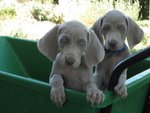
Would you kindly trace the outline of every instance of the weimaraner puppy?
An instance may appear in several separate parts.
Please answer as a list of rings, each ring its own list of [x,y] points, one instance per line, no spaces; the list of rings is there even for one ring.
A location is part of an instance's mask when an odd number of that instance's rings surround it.
[[[50,76],[50,84],[52,88],[51,91],[51,98],[54,103],[59,107],[61,107],[65,101],[66,99],[64,89],[64,87],[69,88],[74,90],[83,91],[87,92],[87,101],[91,102],[92,104],[96,104],[100,103],[104,100],[104,96],[102,92],[97,87],[95,82],[94,82],[92,69],[94,65],[95,65],[104,59],[104,49],[98,38],[94,32],[93,30],[87,29],[84,25],[77,21],[70,21],[60,25],[57,25],[53,28],[38,41],[38,47],[39,51],[51,60],[53,61],[53,65],[52,70]]]
[[[100,41],[103,45],[105,49],[105,57],[103,61],[99,63],[96,67],[95,77],[96,83],[97,84],[99,89],[104,89],[108,87],[109,82],[112,71],[117,64],[122,60],[129,56],[130,54],[130,50],[129,52],[128,48],[125,43],[125,38],[127,37],[128,44],[131,49],[142,40],[144,34],[141,28],[132,20],[121,12],[116,10],[112,10],[104,15],[104,16],[98,19],[92,27],[92,30],[94,30]],[[119,79],[119,81],[117,85],[116,85],[114,89],[116,93],[120,96],[124,98],[127,96],[127,90],[125,85],[126,75],[127,70],[126,70],[124,71],[123,71]]]

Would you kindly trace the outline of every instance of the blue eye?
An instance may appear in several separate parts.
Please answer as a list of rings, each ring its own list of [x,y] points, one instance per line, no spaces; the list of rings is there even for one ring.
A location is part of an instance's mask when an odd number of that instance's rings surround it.
[[[60,39],[60,43],[65,44],[69,42],[69,39],[65,37],[64,37]]]
[[[84,39],[80,39],[82,40],[79,40],[79,44],[82,46],[86,46],[86,41]]]
[[[124,31],[125,29],[126,28],[122,25],[119,25],[118,28],[119,30]]]
[[[110,30],[110,26],[109,25],[106,25],[101,29],[105,32]]]

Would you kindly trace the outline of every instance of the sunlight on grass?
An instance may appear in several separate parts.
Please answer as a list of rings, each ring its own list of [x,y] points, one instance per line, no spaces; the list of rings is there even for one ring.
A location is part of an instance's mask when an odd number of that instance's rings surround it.
[[[131,51],[133,53],[134,53],[149,46],[150,46],[150,37],[144,37],[141,42],[134,47]]]
[[[73,20],[77,20],[81,22],[90,28],[96,20],[104,15],[105,13],[114,8],[113,0],[70,0],[72,1],[66,0],[59,0],[59,4],[55,3],[54,2],[53,4],[54,0],[19,0],[14,2],[13,0],[9,2],[5,2],[5,0],[0,0],[0,35],[11,36],[15,37],[28,39],[32,40],[36,40],[40,38],[41,37],[54,26],[57,24],[60,24],[66,21]],[[119,1],[119,0],[115,2],[115,9],[120,10],[135,21],[143,30],[145,34],[145,38],[143,39],[141,43],[134,47],[133,51],[135,50],[139,50],[146,47],[150,45],[150,20],[138,20],[138,13],[140,9],[139,4],[140,3],[136,0],[135,1],[132,5],[130,1],[123,0],[125,1]]]
[[[138,25],[140,25],[142,27],[149,27],[150,29],[150,20],[138,20],[140,21],[136,21]],[[150,32],[150,31],[149,30],[149,32]]]
[[[16,16],[16,12],[14,7],[7,7],[5,8],[1,8],[0,11],[0,20],[3,20],[15,17]]]
[[[10,37],[11,36],[18,38],[26,38],[27,40],[27,34],[26,34],[20,29],[15,30],[17,31],[13,31],[10,33]]]

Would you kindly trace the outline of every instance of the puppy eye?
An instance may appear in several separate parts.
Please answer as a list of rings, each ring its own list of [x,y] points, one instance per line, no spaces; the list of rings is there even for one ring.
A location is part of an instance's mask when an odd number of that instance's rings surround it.
[[[85,46],[86,45],[86,41],[84,39],[81,39],[80,41],[79,39],[79,43],[81,46]]]
[[[110,26],[109,25],[105,25],[102,30],[105,31],[105,32],[110,30]]]
[[[126,28],[122,25],[118,26],[118,28],[122,31],[126,30],[124,29]]]
[[[60,39],[60,43],[65,44],[69,42],[69,39],[65,37],[64,37]]]

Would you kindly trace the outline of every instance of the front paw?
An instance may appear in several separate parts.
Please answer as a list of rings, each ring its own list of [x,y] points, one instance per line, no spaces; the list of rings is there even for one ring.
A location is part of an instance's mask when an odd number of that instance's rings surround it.
[[[124,82],[119,82],[115,87],[114,89],[117,94],[118,95],[123,98],[126,98],[128,94],[127,91],[127,89]]]
[[[52,88],[51,91],[51,100],[54,101],[52,102],[58,106],[56,107],[63,107],[61,106],[65,103],[66,99],[65,92],[64,91],[64,87],[59,87],[61,88]]]
[[[91,88],[87,90],[87,101],[92,103],[93,104],[98,104],[104,101],[105,97],[103,93],[103,92],[98,89],[93,89]]]

